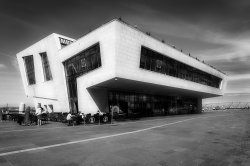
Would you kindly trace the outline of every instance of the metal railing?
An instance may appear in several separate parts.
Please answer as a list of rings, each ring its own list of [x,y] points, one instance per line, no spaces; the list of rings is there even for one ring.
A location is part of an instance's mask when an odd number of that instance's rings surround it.
[[[225,102],[221,103],[211,103],[203,104],[202,106],[202,110],[205,111],[219,110],[238,109],[250,109],[250,102]]]

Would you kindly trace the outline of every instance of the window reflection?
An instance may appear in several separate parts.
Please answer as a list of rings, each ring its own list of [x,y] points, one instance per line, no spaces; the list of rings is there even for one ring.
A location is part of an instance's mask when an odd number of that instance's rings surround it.
[[[52,76],[49,63],[47,55],[47,53],[45,52],[41,53],[40,53],[42,61],[43,68],[44,74],[44,80],[47,81],[52,80]]]
[[[23,57],[25,65],[27,80],[29,85],[35,84],[36,82],[35,77],[35,73],[34,64],[33,55],[29,55],[31,56],[27,56]]]
[[[64,64],[66,68],[66,73],[68,77],[75,76],[75,77],[78,76],[85,74],[85,73],[90,71],[101,66],[100,50],[99,45],[100,44],[97,44],[93,46],[69,59],[64,62]]]
[[[197,113],[197,99],[192,97],[170,96],[160,96],[156,95],[144,94],[132,92],[126,92],[111,90],[113,91],[109,91],[108,95],[109,99],[109,107],[111,112],[112,107],[116,106],[120,107],[118,108],[129,117],[133,115],[135,113],[140,115],[141,116],[150,116],[161,115],[180,114],[193,113]]]
[[[219,88],[220,84],[220,83],[222,79],[213,75],[207,73],[195,68],[168,57],[143,46],[141,47],[141,51],[140,68],[141,68],[168,75],[179,78],[206,85],[217,88]]]

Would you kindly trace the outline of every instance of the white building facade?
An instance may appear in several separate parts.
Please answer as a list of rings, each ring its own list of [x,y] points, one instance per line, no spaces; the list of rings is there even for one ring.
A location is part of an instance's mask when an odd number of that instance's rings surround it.
[[[35,106],[40,103],[47,110],[57,112],[72,112],[95,113],[99,110],[103,112],[110,112],[115,105],[126,114],[138,113],[142,116],[149,116],[159,114],[184,113],[197,113],[201,111],[202,99],[205,98],[219,96],[223,95],[227,80],[227,76],[223,73],[208,65],[162,42],[119,20],[114,20],[76,40],[57,34],[53,34],[45,38],[17,54],[17,58],[21,74],[26,95],[33,98]]]

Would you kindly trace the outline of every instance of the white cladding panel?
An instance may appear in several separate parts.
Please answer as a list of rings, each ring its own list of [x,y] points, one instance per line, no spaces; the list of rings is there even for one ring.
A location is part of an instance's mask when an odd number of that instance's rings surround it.
[[[227,78],[225,75],[195,59],[190,57],[171,47],[143,33],[122,23],[117,23],[117,27],[116,57],[116,76],[118,77],[156,84],[184,89],[207,93],[217,95],[222,95],[225,88],[225,81],[223,81],[223,84],[220,89],[215,88],[197,83],[178,78],[173,77],[147,70],[139,68],[140,62],[141,46],[145,46],[149,48],[162,54],[194,67],[216,76],[222,78],[223,80]]]
[[[66,60],[97,43],[100,43],[101,63],[101,67],[98,68],[77,78],[78,102],[79,111],[86,113],[96,113],[97,110],[108,111],[107,96],[107,90],[97,85],[115,78],[120,78],[159,85],[199,92],[212,96],[223,95],[227,79],[225,75],[210,67],[151,37],[134,28],[127,25],[117,20],[114,20],[102,26],[91,32],[69,45],[62,49],[59,42],[59,35],[53,34],[38,42],[21,52],[17,54],[18,62],[26,94],[31,97],[35,96],[34,100],[35,104],[40,103],[43,105],[53,104],[55,112],[63,111],[61,112],[69,111],[69,105],[65,75],[63,63]],[[179,61],[214,75],[223,79],[221,89],[214,88],[193,82],[142,69],[139,67],[140,63],[141,46],[145,46],[164,55],[168,56]],[[36,81],[36,85],[28,85],[26,75],[24,63],[22,56],[33,55],[34,61]],[[50,64],[53,80],[49,81],[44,81],[44,77],[41,59],[39,52],[47,52],[48,59]],[[64,36],[61,37],[72,40]]]
[[[96,101],[93,100],[94,96],[90,94],[89,90],[87,88],[91,87],[97,84],[113,78],[115,77],[115,46],[116,39],[115,28],[115,22],[112,22],[103,26],[81,38],[75,42],[61,50],[59,53],[62,62],[95,44],[98,43],[100,44],[101,63],[101,67],[87,73],[77,78],[78,102],[78,106],[80,111],[86,113],[96,113],[97,110],[101,110],[101,108],[98,108]]]
[[[39,103],[43,105],[53,104],[53,108],[58,111],[62,111],[63,112],[69,108],[65,78],[63,70],[65,69],[60,64],[60,60],[58,56],[58,51],[61,47],[59,41],[59,37],[65,38],[65,36],[54,34],[52,34],[47,37],[43,39],[17,54],[17,58],[26,96],[34,98],[34,102],[35,106]],[[32,85],[28,85],[27,77],[26,72],[25,65],[23,57],[33,55],[35,73],[35,77],[36,83]],[[52,75],[52,80],[46,81],[45,82],[41,56],[39,53],[41,53],[46,51]],[[71,41],[73,39],[67,38]]]

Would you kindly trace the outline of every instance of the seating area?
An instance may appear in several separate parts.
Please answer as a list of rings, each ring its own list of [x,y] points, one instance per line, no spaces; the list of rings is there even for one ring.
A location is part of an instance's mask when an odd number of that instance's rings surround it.
[[[137,114],[136,113],[127,117],[125,113],[119,112],[120,113],[114,112],[112,117],[112,115],[108,113],[97,113],[93,115],[89,114],[83,115],[79,114],[75,114],[71,115],[71,120],[67,120],[67,117],[68,113],[42,113],[41,115],[41,119],[42,125],[45,125],[50,123],[51,122],[57,122],[69,125],[70,126],[82,125],[89,124],[98,124],[113,123],[112,119],[116,121],[124,121],[128,119],[133,119],[131,120],[139,119]],[[7,121],[13,121],[20,125],[25,126],[33,126],[38,125],[38,117],[37,115],[33,113],[24,114],[14,113],[16,114],[11,113],[13,114],[2,114],[2,120]]]

